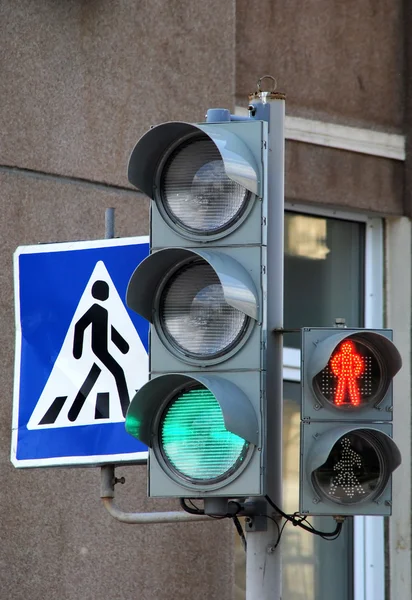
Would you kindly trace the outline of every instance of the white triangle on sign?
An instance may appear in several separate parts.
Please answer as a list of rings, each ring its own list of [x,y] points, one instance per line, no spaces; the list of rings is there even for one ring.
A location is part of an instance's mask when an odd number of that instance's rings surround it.
[[[125,420],[121,406],[118,383],[125,378],[129,400],[133,398],[135,394],[148,380],[148,355],[107,270],[103,262],[98,261],[82,295],[53,368],[27,425],[27,429],[40,429],[120,422]],[[99,323],[91,322],[85,317],[87,328],[82,328],[82,349],[80,358],[75,358],[73,351],[76,324],[85,314],[92,315],[93,310],[107,317],[107,325],[101,317]],[[72,405],[87,379],[91,388],[83,401],[77,404],[77,410],[74,418]],[[92,287],[97,281],[104,282],[103,284],[109,295],[104,299],[92,295]],[[92,348],[92,336],[95,340],[95,347],[98,357]],[[96,412],[96,405],[104,410]],[[92,327],[96,327],[93,334]]]

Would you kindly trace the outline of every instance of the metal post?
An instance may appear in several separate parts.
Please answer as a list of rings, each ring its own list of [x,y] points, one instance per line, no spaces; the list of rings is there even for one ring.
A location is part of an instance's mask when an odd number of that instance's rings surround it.
[[[256,118],[259,118],[259,113],[264,114],[269,123],[268,194],[267,267],[267,329],[268,333],[267,346],[266,397],[267,415],[266,447],[267,451],[266,464],[267,494],[278,506],[282,506],[282,416],[283,394],[283,339],[281,333],[274,333],[274,329],[283,329],[283,288],[284,192],[284,124],[285,106],[284,95],[271,92],[259,92],[251,102],[256,109]],[[267,518],[267,530],[247,532],[246,600],[280,600],[282,587],[281,582],[281,558],[280,545],[276,546],[279,535],[279,530],[274,521]],[[271,507],[267,504],[267,514],[277,519]]]
[[[107,208],[105,212],[105,239],[111,239],[115,237],[115,209],[113,208]]]

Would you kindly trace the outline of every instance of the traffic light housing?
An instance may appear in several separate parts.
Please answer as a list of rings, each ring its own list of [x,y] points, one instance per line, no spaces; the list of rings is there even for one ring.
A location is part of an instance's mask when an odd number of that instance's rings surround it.
[[[401,463],[400,453],[392,438],[392,424],[393,404],[392,379],[401,367],[402,361],[399,353],[392,341],[392,330],[321,328],[303,328],[302,333],[302,370],[300,512],[313,515],[391,515],[391,474]]]
[[[132,400],[126,419],[126,431],[149,446],[148,493],[150,497],[226,497],[263,496],[266,492],[266,421],[267,298],[268,162],[268,123],[250,118],[243,121],[210,122],[195,124],[180,122],[163,123],[149,130],[134,147],[129,164],[129,181],[151,198],[150,238],[152,254],[137,267],[130,281],[126,299],[129,307],[150,321],[149,354],[149,379]],[[283,155],[281,151],[276,158],[283,182]],[[283,196],[279,201],[283,212]]]

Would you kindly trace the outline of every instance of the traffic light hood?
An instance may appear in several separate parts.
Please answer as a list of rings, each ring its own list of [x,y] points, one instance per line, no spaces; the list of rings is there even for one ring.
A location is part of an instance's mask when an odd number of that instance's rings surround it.
[[[307,471],[309,475],[324,464],[328,458],[331,450],[339,439],[348,434],[364,430],[372,433],[379,441],[382,446],[384,454],[387,460],[387,467],[389,472],[393,472],[401,463],[401,455],[398,448],[390,436],[376,426],[367,424],[363,427],[354,424],[352,425],[342,426],[331,429],[318,436],[312,446],[307,463]]]
[[[194,135],[201,133],[206,135],[215,145],[222,158],[227,176],[254,194],[260,196],[262,191],[258,168],[254,156],[248,147],[239,137],[228,130],[228,126],[220,127],[215,124],[204,123],[195,125],[183,122],[167,122],[154,127],[142,136],[134,148],[129,159],[128,178],[132,184],[152,199],[154,199],[155,183],[160,162],[166,153]]]
[[[259,446],[259,428],[256,413],[249,399],[241,389],[231,382],[221,377],[192,374],[190,376],[182,374],[165,374],[152,379],[141,388],[134,397],[129,407],[126,417],[126,432],[152,448],[153,421],[161,409],[163,404],[167,404],[184,387],[195,383],[199,383],[209,390],[215,397],[221,408],[226,429],[256,446]]]
[[[239,310],[253,319],[258,320],[260,310],[257,291],[252,279],[247,271],[234,259],[230,256],[217,251],[196,250],[180,248],[167,248],[153,253],[142,262],[133,273],[128,286],[126,296],[127,306],[153,323],[153,309],[155,296],[160,284],[174,267],[185,260],[198,257],[206,261],[214,270],[221,283],[225,300],[229,305]]]
[[[402,359],[399,352],[393,342],[385,336],[374,331],[362,330],[356,331],[350,330],[348,331],[343,331],[327,337],[318,343],[315,350],[312,354],[308,366],[308,373],[311,378],[315,377],[320,371],[325,368],[338,345],[348,338],[368,344],[380,354],[385,363],[389,379],[392,379],[402,366]]]

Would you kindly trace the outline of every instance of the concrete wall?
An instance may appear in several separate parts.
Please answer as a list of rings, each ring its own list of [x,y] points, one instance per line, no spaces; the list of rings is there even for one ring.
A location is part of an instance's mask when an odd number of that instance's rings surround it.
[[[238,0],[236,18],[236,103],[244,106],[246,95],[255,90],[257,79],[266,73],[276,77],[279,90],[286,93],[286,112],[290,115],[402,134],[404,126],[404,85],[405,77],[403,4],[401,0],[315,0],[311,2],[298,0]],[[349,209],[366,210],[382,214],[400,215],[405,211],[403,193],[404,177],[402,164],[394,161],[288,141],[286,161],[286,198],[291,201],[327,204]]]
[[[136,140],[152,124],[171,119],[201,120],[208,106],[234,106],[234,74],[235,28],[233,3],[219,0],[187,2],[115,0],[40,0],[0,0],[0,231],[1,381],[0,424],[0,534],[0,597],[6,599],[58,600],[114,599],[118,600],[191,599],[197,596],[217,600],[233,596],[233,526],[229,523],[133,526],[119,524],[106,513],[99,500],[99,469],[15,470],[9,462],[13,379],[14,327],[12,255],[17,245],[104,237],[104,208],[115,206],[117,236],[139,235],[148,233],[148,202],[128,185],[126,177],[127,159]],[[146,467],[130,467],[118,470],[128,481],[118,492],[118,502],[125,510],[140,511],[177,509],[177,502],[149,501],[146,497]]]
[[[236,56],[237,68],[236,95],[238,99],[255,89],[256,75],[271,74],[277,77],[279,88],[287,94],[288,112],[297,116],[393,131],[399,131],[403,126],[403,51],[403,4],[401,0],[316,0],[303,2],[299,0],[238,0],[237,5]]]

